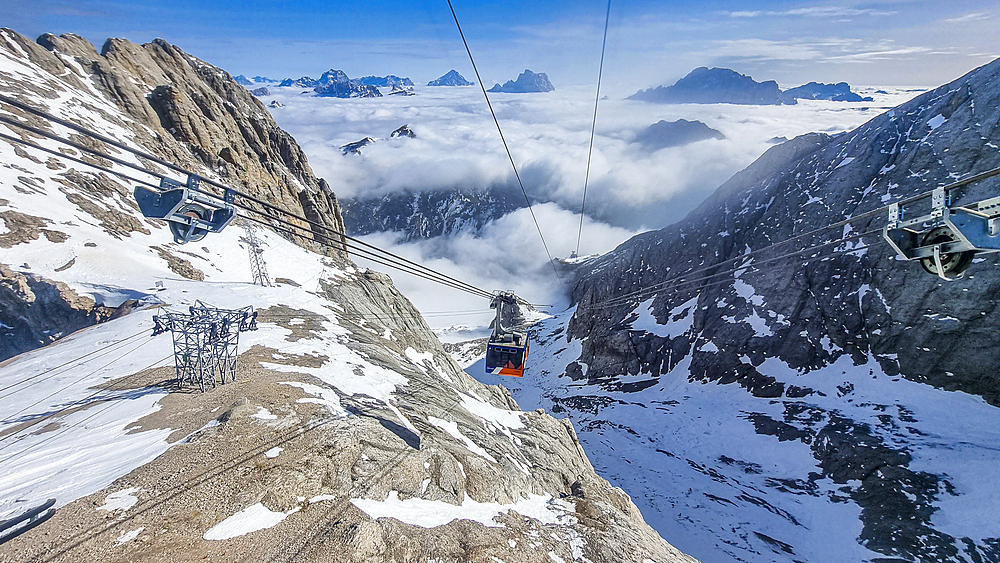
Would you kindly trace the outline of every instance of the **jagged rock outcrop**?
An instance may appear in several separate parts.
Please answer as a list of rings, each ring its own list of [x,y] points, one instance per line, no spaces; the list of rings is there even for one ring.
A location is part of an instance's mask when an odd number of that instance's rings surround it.
[[[117,307],[100,306],[91,298],[79,295],[64,283],[51,280],[35,274],[19,272],[0,262],[0,362],[24,351],[47,345],[79,329],[113,318],[130,310],[134,302],[128,301]]]
[[[491,92],[516,93],[533,93],[554,91],[555,89],[545,73],[535,73],[527,69],[519,75],[516,80],[509,80],[502,86],[498,83],[487,91]]]
[[[373,137],[366,137],[357,141],[346,144],[340,147],[344,155],[353,154],[358,155],[362,155],[361,149],[370,144],[377,142]]]
[[[428,82],[427,86],[470,86],[476,84],[467,80],[459,73],[453,69],[437,79]]]
[[[260,87],[252,90],[251,91],[252,94],[257,97],[269,96],[270,92],[267,87]]]
[[[287,133],[279,128],[260,102],[222,70],[203,62],[160,39],[140,46],[123,39],[108,39],[100,53],[86,40],[76,35],[41,35],[36,43],[8,29],[0,30],[0,47],[12,56],[25,59],[49,73],[45,83],[3,82],[3,88],[29,104],[34,96],[50,99],[55,93],[69,89],[94,92],[115,104],[132,122],[121,122],[141,147],[169,161],[214,176],[257,197],[309,217],[334,230],[343,231],[336,198],[324,180],[315,177],[301,149]]]
[[[225,72],[191,56],[161,40],[140,46],[121,39],[109,39],[100,53],[87,41],[76,35],[42,35],[36,43],[6,28],[0,31],[0,55],[34,74],[30,80],[15,74],[0,75],[0,91],[43,109],[58,96],[70,96],[76,105],[74,116],[91,114],[119,129],[112,132],[146,151],[220,181],[341,233],[344,229],[339,204],[325,181],[315,177],[296,141],[276,125],[262,104]],[[66,198],[113,236],[121,239],[149,231],[147,224],[122,210],[122,205],[131,211],[137,209],[129,188],[84,167],[65,170],[65,165],[52,158],[48,167],[58,173],[53,180]],[[2,353],[5,358],[52,340],[46,335],[61,335],[106,318],[98,303],[83,304],[62,289],[44,290],[38,288],[52,315],[35,318],[17,312],[26,299],[24,292],[4,297],[2,305],[9,314],[6,326],[23,326],[23,338],[10,340]],[[54,227],[42,210],[29,214],[9,209],[0,213],[10,232],[0,236],[9,247],[44,236],[51,241],[66,239],[65,229]],[[153,250],[183,276],[196,277],[202,274],[185,259],[161,248]],[[314,244],[309,235],[293,237],[299,243],[325,252],[339,261],[347,260],[345,253]],[[4,107],[18,118],[41,128],[52,128],[44,120]],[[42,187],[25,174],[25,191],[42,194]],[[48,283],[25,271],[34,285]],[[33,159],[16,143],[14,153]],[[321,232],[336,242],[340,237],[323,228]],[[98,120],[78,117],[86,127]],[[74,136],[78,142],[92,142],[83,137]]]
[[[502,188],[480,190],[460,189],[392,193],[379,198],[367,198],[361,197],[342,200],[343,214],[349,235],[359,235],[389,231],[399,233],[403,240],[414,240],[464,232],[476,232],[490,221],[495,220],[510,212],[525,206],[523,196],[519,191]]]
[[[783,91],[783,96],[790,99],[806,99],[839,101],[858,102],[873,101],[873,98],[869,96],[864,97],[852,91],[849,84],[845,82],[827,84],[814,82],[810,82],[804,85]]]
[[[392,84],[391,91],[387,94],[390,95],[410,96],[417,95],[413,87],[403,87],[396,84]]]
[[[683,119],[670,122],[661,120],[636,134],[634,141],[650,151],[675,146],[680,146],[707,139],[725,139],[724,135],[720,132],[699,121],[690,121]]]
[[[394,130],[390,135],[390,138],[416,138],[416,134],[411,130],[407,124],[405,124]]]
[[[290,78],[283,79],[278,85],[280,87],[290,87],[311,88],[315,88],[319,84],[317,80],[304,75],[303,77],[294,80]]]
[[[341,70],[330,69],[322,75],[316,82],[314,90],[319,97],[356,98],[381,97],[382,95],[376,86],[360,83],[351,79]]]
[[[749,76],[738,73],[730,69],[700,67],[695,69],[671,86],[666,87],[662,86],[639,91],[626,99],[663,103],[723,103],[761,105],[794,104],[795,99],[783,97],[777,83],[773,80],[757,82]]]
[[[411,88],[415,85],[410,78],[393,75],[388,75],[383,77],[373,76],[366,76],[353,80],[360,84],[381,87],[392,88],[396,87],[401,88]]]
[[[633,238],[609,254],[580,266],[572,294],[578,307],[567,329],[571,339],[582,339],[580,358],[567,371],[572,377],[619,390],[635,384],[621,382],[622,374],[646,374],[652,386],[680,365],[693,381],[740,386],[763,402],[785,404],[783,415],[753,414],[758,433],[809,444],[820,471],[802,476],[796,490],[805,491],[825,479],[842,486],[844,497],[861,507],[861,544],[875,552],[905,560],[984,560],[995,556],[998,539],[955,536],[939,531],[931,516],[951,485],[948,475],[930,473],[912,462],[906,443],[920,434],[895,429],[917,421],[901,401],[899,415],[867,420],[817,406],[828,394],[811,387],[810,374],[838,365],[857,366],[834,391],[849,404],[855,386],[881,373],[948,390],[962,390],[1000,406],[1000,358],[993,352],[998,328],[995,293],[1000,287],[997,257],[983,254],[961,282],[947,283],[925,273],[917,264],[898,261],[880,236],[886,217],[879,215],[743,261],[743,254],[1000,165],[1000,59],[887,112],[852,131],[833,137],[810,133],[771,148],[760,159],[728,181],[679,224]],[[803,247],[862,233],[865,237],[833,246],[839,252],[824,259],[802,261],[814,253],[772,261],[768,259]],[[747,267],[735,275],[720,265],[718,277],[690,283],[668,282],[673,277],[729,260]],[[996,195],[1000,182],[995,178],[970,186],[961,197],[967,202]],[[661,289],[604,305],[615,296],[650,287]],[[634,325],[649,313],[657,324]]]

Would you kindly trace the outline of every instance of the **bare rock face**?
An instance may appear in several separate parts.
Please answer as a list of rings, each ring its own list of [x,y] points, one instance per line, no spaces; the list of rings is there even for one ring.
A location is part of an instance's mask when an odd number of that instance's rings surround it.
[[[116,308],[97,305],[93,299],[76,293],[64,283],[16,271],[0,262],[0,359],[6,359],[23,351],[47,345],[70,333],[115,316]],[[120,307],[124,312],[131,304],[124,304]]]
[[[76,35],[41,35],[37,44],[6,28],[0,35],[0,47],[29,60],[51,74],[51,79],[42,85],[18,84],[24,103],[31,103],[31,94],[51,98],[53,90],[90,92],[112,100],[131,121],[120,123],[146,151],[234,186],[255,196],[342,233],[344,228],[335,196],[324,181],[315,177],[301,149],[290,135],[278,127],[260,101],[222,70],[196,58],[160,39],[140,46],[123,39],[108,39],[100,53],[86,40]],[[34,126],[48,127],[35,119]],[[338,235],[324,234],[342,242]],[[331,257],[344,254],[330,250]],[[308,245],[308,235],[300,240]]]

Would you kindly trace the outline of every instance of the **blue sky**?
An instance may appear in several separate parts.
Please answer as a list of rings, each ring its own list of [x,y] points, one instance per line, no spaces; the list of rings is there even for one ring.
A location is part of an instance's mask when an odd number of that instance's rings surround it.
[[[969,0],[935,1],[878,0],[865,2],[759,1],[640,1],[612,2],[606,74],[610,94],[671,82],[697,66],[724,66],[790,87],[811,80],[877,85],[937,85],[1000,56],[1000,39],[996,33],[1000,9],[990,3]],[[445,0],[324,2],[320,1],[193,1],[1,0],[6,6],[1,24],[33,37],[44,32],[80,34],[99,45],[110,35],[144,43],[158,36],[232,73],[276,77],[317,76],[328,68],[340,68],[352,76],[393,73],[426,82],[454,67],[468,77],[472,74]],[[487,83],[507,80],[525,68],[548,73],[555,86],[591,84],[596,77],[605,0],[533,1],[481,1],[453,0]]]

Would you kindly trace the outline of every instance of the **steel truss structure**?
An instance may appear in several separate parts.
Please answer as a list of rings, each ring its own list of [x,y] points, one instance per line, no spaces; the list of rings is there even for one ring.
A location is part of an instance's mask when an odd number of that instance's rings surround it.
[[[249,260],[254,284],[266,287],[270,287],[272,285],[267,272],[266,265],[262,257],[263,250],[261,241],[256,237],[256,228],[252,225],[247,225],[245,229],[246,235],[244,239],[248,245]]]
[[[232,310],[211,307],[198,300],[194,306],[189,307],[189,314],[167,311],[154,316],[154,335],[171,330],[173,340],[176,376],[176,386],[197,385],[203,393],[209,386],[215,388],[217,384],[235,381],[238,350],[239,333],[250,330],[256,330],[256,311],[250,306]]]

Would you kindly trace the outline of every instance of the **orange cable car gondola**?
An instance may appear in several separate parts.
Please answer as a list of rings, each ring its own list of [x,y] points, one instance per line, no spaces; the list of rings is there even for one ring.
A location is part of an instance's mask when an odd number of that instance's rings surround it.
[[[504,306],[517,307],[516,298],[512,292],[496,292],[489,306],[497,310],[492,333],[487,345],[486,358],[486,373],[496,375],[504,375],[522,378],[526,359],[529,351],[529,341],[527,332],[504,328],[502,322]]]

